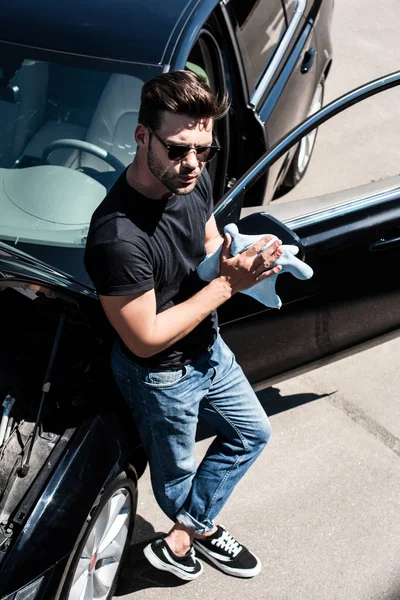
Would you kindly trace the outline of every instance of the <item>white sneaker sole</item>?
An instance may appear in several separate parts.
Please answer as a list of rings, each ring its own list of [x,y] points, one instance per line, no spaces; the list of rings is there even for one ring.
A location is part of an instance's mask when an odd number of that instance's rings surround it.
[[[236,569],[225,565],[209,554],[200,544],[196,543],[196,540],[193,540],[193,544],[196,550],[202,554],[211,562],[216,566],[223,572],[232,576],[243,578],[251,578],[259,574],[262,568],[262,564],[260,560],[256,555],[252,554],[257,561],[257,565],[251,569]]]
[[[179,578],[186,581],[191,581],[195,579],[202,574],[203,570],[203,565],[198,561],[201,567],[199,571],[193,574],[187,573],[174,566],[174,565],[165,563],[158,558],[158,557],[153,551],[150,544],[143,549],[144,554],[153,567],[157,569],[172,573]]]

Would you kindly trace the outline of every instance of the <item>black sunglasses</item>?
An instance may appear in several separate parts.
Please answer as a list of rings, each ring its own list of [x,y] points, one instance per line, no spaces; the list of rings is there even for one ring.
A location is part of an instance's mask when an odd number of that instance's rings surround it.
[[[185,145],[172,144],[168,144],[154,131],[148,126],[147,127],[150,133],[155,136],[160,143],[168,150],[168,158],[173,161],[183,160],[190,151],[194,150],[198,161],[204,163],[211,161],[221,149],[221,146],[216,145],[193,147]]]

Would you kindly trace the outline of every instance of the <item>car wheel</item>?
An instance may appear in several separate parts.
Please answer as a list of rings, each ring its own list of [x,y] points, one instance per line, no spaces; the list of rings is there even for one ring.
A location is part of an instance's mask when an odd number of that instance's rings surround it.
[[[308,167],[315,144],[318,129],[315,129],[306,136],[302,138],[297,148],[284,180],[283,186],[290,189],[297,185],[304,176]],[[322,108],[324,95],[324,79],[322,79],[318,85],[314,94],[307,117],[310,116]]]
[[[93,508],[88,517],[89,524],[78,546],[70,565],[61,597],[64,600],[107,600],[111,599],[115,590],[122,563],[128,549],[133,528],[136,509],[136,483],[122,473],[106,488],[99,501]]]

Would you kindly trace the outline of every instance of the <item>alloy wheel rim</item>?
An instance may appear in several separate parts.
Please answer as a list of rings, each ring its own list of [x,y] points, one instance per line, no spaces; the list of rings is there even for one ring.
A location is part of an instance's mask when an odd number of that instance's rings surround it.
[[[317,133],[317,129],[313,129],[309,134],[302,138],[299,147],[297,166],[297,170],[300,176],[303,174],[310,160]],[[307,116],[308,118],[322,108],[323,100],[323,84],[319,83],[314,95],[309,112]]]
[[[105,600],[109,593],[116,575],[127,539],[132,508],[132,499],[127,489],[120,489],[115,492],[107,502],[93,524],[80,557],[74,573],[71,587],[68,596],[68,600]]]

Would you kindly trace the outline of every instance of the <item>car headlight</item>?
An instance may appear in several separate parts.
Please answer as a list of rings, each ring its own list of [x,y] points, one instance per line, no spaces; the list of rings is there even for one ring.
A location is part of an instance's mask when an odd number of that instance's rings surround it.
[[[1,600],[34,600],[39,590],[44,578],[44,575],[38,579],[32,582],[15,592],[5,597],[1,598]]]

